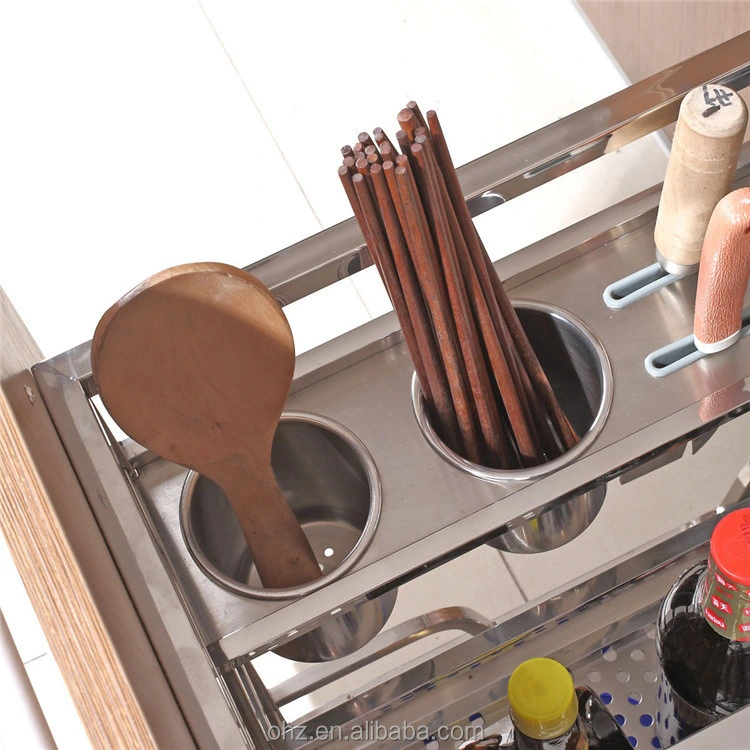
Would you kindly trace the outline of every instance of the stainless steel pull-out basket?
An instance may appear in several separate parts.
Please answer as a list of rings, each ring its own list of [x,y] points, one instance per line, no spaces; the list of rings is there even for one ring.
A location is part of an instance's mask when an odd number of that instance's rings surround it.
[[[88,343],[33,368],[39,389],[192,733],[201,748],[356,746],[406,746],[411,742],[381,736],[384,727],[425,726],[428,737],[414,737],[413,745],[454,748],[469,726],[503,732],[506,728],[505,686],[511,670],[523,657],[554,655],[606,697],[636,747],[651,747],[657,702],[653,625],[660,600],[681,571],[703,556],[717,513],[709,514],[555,592],[500,617],[463,606],[429,607],[395,624],[388,618],[400,597],[411,596],[422,576],[481,550],[533,552],[561,545],[595,524],[602,503],[617,502],[609,488],[658,468],[709,440],[720,441],[727,423],[750,410],[750,342],[746,341],[662,379],[650,376],[643,363],[649,353],[690,333],[696,278],[684,278],[622,310],[609,310],[601,296],[608,284],[654,262],[653,228],[660,190],[655,187],[496,263],[496,268],[536,339],[539,354],[557,373],[584,439],[572,453],[538,471],[493,475],[450,454],[430,430],[394,313],[388,314],[299,357],[295,379],[273,453],[276,472],[328,566],[323,585],[306,587],[292,596],[270,596],[255,584],[251,565],[221,519],[222,507],[205,483],[129,441],[117,442],[108,427],[91,378]],[[459,173],[474,216],[674,121],[681,98],[693,87],[714,80],[740,90],[750,84],[750,32],[460,168]],[[287,304],[359,270],[362,240],[352,219],[303,241],[249,268]],[[313,663],[274,685],[264,678],[258,659],[271,651]],[[745,711],[705,732],[716,739],[740,725],[746,738],[750,717]],[[718,513],[747,500],[740,486],[730,497],[717,496]],[[750,152],[745,148],[735,184],[750,185]],[[725,747],[724,739],[701,745],[698,736],[684,747]]]

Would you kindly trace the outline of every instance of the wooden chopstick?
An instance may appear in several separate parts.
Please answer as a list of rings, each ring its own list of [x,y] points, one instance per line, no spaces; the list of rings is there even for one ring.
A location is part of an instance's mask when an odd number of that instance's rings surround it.
[[[370,244],[372,241],[368,234],[368,224],[355,190],[353,182],[353,175],[343,164],[338,170],[339,177],[353,211],[358,224],[362,232],[368,254],[374,261],[382,278],[383,274],[378,259],[372,251]]]
[[[380,151],[383,163],[389,161],[393,162],[395,167],[395,160],[399,154],[390,142],[383,142],[380,146]]]
[[[382,164],[382,158],[380,153],[376,146],[368,146],[365,150],[365,157],[367,161],[370,165],[377,164]]]
[[[479,336],[470,305],[465,284],[465,278],[460,267],[455,246],[435,174],[430,165],[425,144],[415,143],[410,147],[418,170],[420,191],[439,255],[445,279],[463,360],[475,405],[482,438],[482,449],[485,465],[491,465],[499,457],[507,466],[511,459],[507,442],[503,442],[504,433],[490,383],[489,376],[479,342]]]
[[[403,208],[395,206],[387,180],[393,180],[395,165],[389,161],[382,165],[375,165],[370,169],[377,202],[391,250],[392,255],[416,341],[416,346],[421,355],[424,373],[417,373],[427,403],[432,405],[436,413],[432,415],[443,428],[443,439],[450,446],[461,445],[460,435],[456,418],[452,405],[447,378],[440,356],[431,323],[404,236],[398,211]]]
[[[463,231],[468,241],[477,267],[484,266],[487,271],[498,305],[532,383],[538,394],[566,448],[570,449],[578,442],[578,438],[562,410],[510,301],[505,290],[473,225],[437,115],[434,111],[427,111],[427,119],[434,146],[435,155],[446,179],[447,188]]]
[[[542,458],[534,426],[530,424],[520,381],[516,384],[511,371],[514,360],[508,361],[497,337],[493,318],[490,312],[490,306],[469,253],[454,210],[449,198],[443,176],[439,169],[429,140],[424,136],[417,135],[414,150],[418,146],[422,149],[433,180],[437,187],[453,240],[456,254],[461,273],[466,282],[470,302],[480,333],[480,341],[487,356],[489,368],[497,385],[519,452],[522,466],[538,465]],[[498,456],[504,468],[511,468],[516,462],[506,436],[502,434],[492,446],[494,456]],[[502,439],[503,444],[498,446],[497,441]]]
[[[386,161],[385,155],[383,153],[383,148],[386,144],[391,148],[394,154],[394,160],[395,158],[395,149],[392,143],[382,128],[378,127],[373,129],[373,137],[377,146],[379,147],[383,156],[383,160]]]
[[[507,295],[493,267],[485,250],[484,254],[487,258],[487,264],[492,271],[491,278],[500,307],[526,370],[567,451],[578,443],[579,439],[567,417],[561,408],[554,392]]]
[[[373,140],[367,132],[361,132],[358,136],[358,143],[362,144],[363,148],[374,145]]]
[[[553,427],[547,416],[546,411],[537,393],[532,384],[525,367],[522,363],[517,349],[514,349],[516,363],[523,390],[539,439],[546,460],[552,460],[562,454],[561,439],[556,435]]]
[[[411,141],[405,130],[399,129],[396,134],[396,138],[403,155],[408,158],[410,155],[410,151]]]
[[[397,160],[398,165],[394,171],[397,194],[402,202],[405,221],[417,274],[423,290],[424,298],[432,317],[436,337],[443,361],[460,432],[468,460],[477,463],[481,462],[481,444],[477,426],[476,409],[469,395],[469,391],[449,301],[437,274],[436,254],[425,215],[419,197],[416,184],[407,158],[402,155]]]
[[[416,102],[412,100],[407,103],[406,108],[411,111],[414,115],[417,121],[417,125],[426,129],[427,129],[427,124]]]
[[[433,424],[447,445],[470,461],[492,467],[511,468],[534,465],[553,459],[579,441],[554,393],[471,219],[437,115],[429,110],[426,120],[413,100],[398,113],[396,140],[403,153],[399,155],[381,127],[359,134],[353,146],[344,146],[339,174],[365,238],[364,254],[369,248],[396,310]]]
[[[406,133],[412,143],[415,135],[414,130],[420,125],[414,112],[411,109],[405,108],[398,113],[397,119],[400,126]]]
[[[355,174],[351,180],[364,217],[367,231],[367,243],[378,266],[385,285],[400,321],[405,340],[410,352],[416,352],[416,356],[412,355],[414,366],[421,384],[423,384],[431,401],[433,396],[421,355],[421,351],[417,346],[417,341],[405,298],[385,234],[384,229],[380,222],[369,185],[362,174]]]
[[[486,271],[483,265],[475,266],[448,193],[444,177],[435,157],[431,142],[428,137],[420,134],[415,136],[415,142],[423,147],[433,173],[437,176],[441,196],[451,227],[462,273],[469,286],[471,303],[482,333],[482,339],[500,395],[505,406],[523,466],[533,466],[542,462],[543,458],[538,431],[532,416],[517,366],[515,352],[500,312],[489,280],[485,279]]]

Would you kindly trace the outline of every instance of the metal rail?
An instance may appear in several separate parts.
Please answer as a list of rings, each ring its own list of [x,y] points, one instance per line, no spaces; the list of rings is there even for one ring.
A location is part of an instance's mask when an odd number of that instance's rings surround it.
[[[458,175],[471,212],[475,216],[653,132],[675,121],[683,97],[695,87],[708,82],[722,83],[738,91],[750,85],[750,31],[684,61],[458,168]],[[360,270],[362,265],[361,253],[364,241],[355,220],[351,218],[246,267],[273,291],[282,304],[291,303]]]

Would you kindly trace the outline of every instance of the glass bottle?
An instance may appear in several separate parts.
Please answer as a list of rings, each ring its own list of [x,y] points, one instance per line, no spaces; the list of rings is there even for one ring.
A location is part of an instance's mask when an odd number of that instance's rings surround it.
[[[657,623],[657,652],[660,663],[660,683],[656,716],[657,732],[662,747],[669,747],[685,737],[750,703],[750,509],[741,509],[728,514],[718,523],[712,535],[708,560],[686,571],[668,593],[661,607]]]
[[[508,697],[511,718],[514,727],[513,746],[514,750],[589,750],[589,744],[578,713],[578,701],[571,675],[563,665],[551,659],[535,658],[524,662],[515,669],[508,682]]]

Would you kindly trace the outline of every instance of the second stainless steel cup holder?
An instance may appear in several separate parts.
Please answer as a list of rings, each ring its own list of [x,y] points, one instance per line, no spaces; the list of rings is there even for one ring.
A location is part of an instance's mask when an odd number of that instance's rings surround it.
[[[524,300],[513,303],[520,321],[557,396],[563,410],[581,439],[573,448],[554,460],[537,466],[511,470],[489,468],[472,463],[447,447],[431,424],[416,375],[412,383],[412,400],[417,423],[430,446],[445,460],[457,468],[485,481],[499,483],[535,480],[552,473],[573,462],[587,450],[596,439],[606,420],[611,404],[613,392],[613,377],[609,360],[600,342],[582,322],[562,309],[545,303]],[[539,516],[496,538],[491,544],[501,549],[516,552],[537,552],[552,549],[569,541],[586,529],[598,513],[604,500],[604,487],[600,486],[562,501]]]

